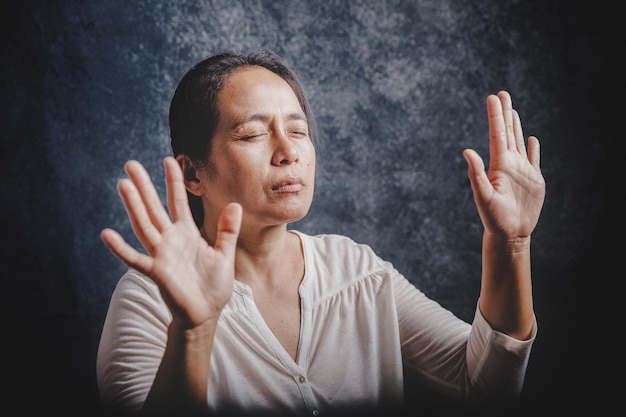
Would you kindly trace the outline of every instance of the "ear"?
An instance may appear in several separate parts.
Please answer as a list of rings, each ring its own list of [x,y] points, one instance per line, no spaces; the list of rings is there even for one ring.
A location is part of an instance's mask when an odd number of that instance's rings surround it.
[[[179,154],[176,158],[182,170],[183,175],[186,188],[189,192],[197,196],[201,196],[203,193],[203,189],[202,184],[198,176],[198,173],[192,161],[188,156],[183,154]]]

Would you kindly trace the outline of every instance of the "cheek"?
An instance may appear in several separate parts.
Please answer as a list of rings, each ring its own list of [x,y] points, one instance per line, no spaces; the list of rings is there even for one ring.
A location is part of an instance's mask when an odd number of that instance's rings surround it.
[[[316,151],[314,145],[309,141],[301,147],[300,152],[301,157],[305,157],[307,161],[306,165],[311,167],[315,167],[316,153]]]
[[[313,150],[311,154],[311,159],[309,163],[309,165],[314,174],[316,170],[316,153],[314,147]]]
[[[254,156],[252,155],[242,154],[242,155],[225,152],[220,158],[218,165],[218,173],[222,176],[224,181],[243,181],[242,177],[244,177],[249,173],[254,171]]]

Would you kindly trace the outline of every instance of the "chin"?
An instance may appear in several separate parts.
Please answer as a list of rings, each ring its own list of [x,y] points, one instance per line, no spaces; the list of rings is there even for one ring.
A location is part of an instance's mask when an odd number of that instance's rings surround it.
[[[281,223],[292,223],[300,220],[304,218],[308,213],[310,205],[306,207],[293,207],[285,209],[281,216]]]

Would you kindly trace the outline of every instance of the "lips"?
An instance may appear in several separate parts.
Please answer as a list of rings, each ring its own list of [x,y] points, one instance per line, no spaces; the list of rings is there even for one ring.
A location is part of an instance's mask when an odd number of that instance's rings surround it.
[[[288,177],[273,185],[272,187],[272,191],[277,192],[297,192],[303,190],[305,187],[303,181],[298,177]]]

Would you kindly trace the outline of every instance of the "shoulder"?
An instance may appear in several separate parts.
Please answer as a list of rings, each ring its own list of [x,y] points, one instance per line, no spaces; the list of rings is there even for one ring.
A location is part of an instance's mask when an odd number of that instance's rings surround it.
[[[146,331],[151,327],[158,328],[152,333],[160,335],[167,330],[167,326],[172,317],[170,312],[160,293],[158,286],[149,278],[130,267],[120,278],[111,297],[106,319],[108,332],[118,336],[122,333],[131,333],[135,331]]]
[[[348,236],[337,234],[327,234],[309,235],[299,232],[295,232],[300,235],[302,241],[305,248],[309,248],[317,253],[317,254],[331,256],[351,254],[362,256],[376,256],[374,252],[369,245],[357,242]]]
[[[148,309],[152,311],[159,311],[162,316],[168,316],[169,312],[159,290],[158,286],[148,277],[134,269],[130,268],[121,276],[112,294],[110,309],[114,308],[126,310],[141,310]]]
[[[133,292],[144,293],[144,294],[153,296],[158,295],[160,296],[158,286],[149,278],[133,268],[129,268],[121,277],[116,286],[115,291],[124,293]]]
[[[309,235],[297,232],[300,235],[305,254],[307,265],[315,265],[316,269],[321,269],[325,272],[331,271],[347,273],[353,277],[361,277],[366,275],[370,275],[378,271],[387,270],[392,266],[378,257],[378,256],[369,245],[362,243],[358,243],[351,238],[343,235],[335,234],[329,234]]]

